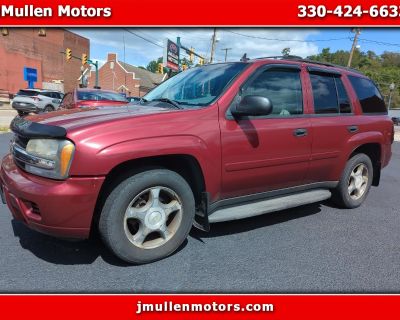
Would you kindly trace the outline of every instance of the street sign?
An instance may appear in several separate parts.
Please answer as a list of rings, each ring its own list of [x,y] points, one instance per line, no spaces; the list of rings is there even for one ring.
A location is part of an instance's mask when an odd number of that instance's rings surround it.
[[[163,65],[168,68],[175,71],[179,71],[179,48],[177,44],[172,41],[166,38],[165,43],[163,61]]]
[[[34,83],[37,82],[37,69],[34,68],[24,67],[24,80],[28,82],[28,88],[34,88]]]

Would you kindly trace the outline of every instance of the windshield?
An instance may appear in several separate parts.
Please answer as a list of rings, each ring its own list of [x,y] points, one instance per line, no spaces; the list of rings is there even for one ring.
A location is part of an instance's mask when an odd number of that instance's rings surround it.
[[[239,63],[232,63],[216,64],[193,68],[178,74],[164,82],[143,97],[146,101],[150,101],[160,99],[167,99],[172,100],[180,104],[191,106],[203,106],[208,105],[214,101],[223,91],[230,81],[236,76],[245,68],[247,64],[238,62]]]
[[[111,92],[103,91],[105,92],[85,91],[79,91],[77,92],[78,100],[84,100],[105,101],[112,101],[127,102],[126,98],[120,94]]]

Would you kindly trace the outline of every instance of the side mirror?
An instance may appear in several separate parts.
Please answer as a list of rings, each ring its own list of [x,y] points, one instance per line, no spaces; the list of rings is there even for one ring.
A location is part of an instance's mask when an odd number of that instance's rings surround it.
[[[262,116],[269,115],[272,111],[273,107],[271,102],[268,98],[261,96],[253,95],[249,95],[243,97],[239,103],[231,109],[231,112],[234,117],[251,116]]]

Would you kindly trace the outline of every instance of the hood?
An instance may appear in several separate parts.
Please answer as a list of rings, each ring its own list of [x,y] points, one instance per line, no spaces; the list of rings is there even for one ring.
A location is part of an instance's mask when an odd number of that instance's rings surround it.
[[[17,116],[12,122],[10,127],[13,132],[26,137],[42,137],[61,138],[66,136],[69,130],[81,128],[96,124],[121,120],[154,114],[167,113],[175,110],[166,108],[158,107],[159,103],[151,106],[144,106],[131,104],[123,106],[104,106],[80,108],[67,110],[63,110],[42,114],[29,116],[21,118]]]
[[[56,126],[64,128],[68,130],[105,122],[115,121],[119,119],[125,119],[129,118],[161,113],[170,112],[175,110],[153,106],[147,106],[135,105],[116,106],[103,106],[79,108],[67,110],[63,110],[42,114],[25,117],[25,120],[46,125]]]

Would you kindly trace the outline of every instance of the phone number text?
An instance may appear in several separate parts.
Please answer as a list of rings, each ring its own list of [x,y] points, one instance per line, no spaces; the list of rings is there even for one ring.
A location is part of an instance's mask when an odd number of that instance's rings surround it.
[[[337,7],[330,9],[323,5],[298,5],[298,18],[310,18],[317,17],[321,18],[325,17],[329,15],[334,15],[338,17],[348,18],[357,17],[368,16],[372,18],[396,18],[400,17],[400,5],[373,5],[367,8],[364,8],[360,5],[355,6],[347,5],[338,5]]]

